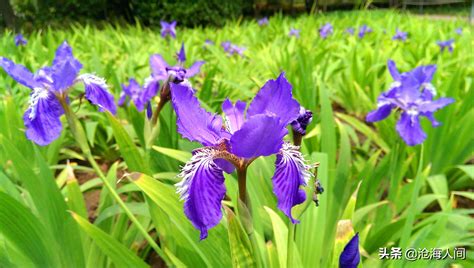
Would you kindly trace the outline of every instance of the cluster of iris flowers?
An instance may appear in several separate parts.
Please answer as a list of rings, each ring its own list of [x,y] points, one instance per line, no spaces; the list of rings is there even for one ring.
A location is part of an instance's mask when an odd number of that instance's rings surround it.
[[[275,173],[272,179],[274,193],[278,201],[278,207],[294,224],[299,222],[290,214],[293,207],[304,202],[307,194],[300,188],[306,185],[312,175],[308,164],[299,151],[298,144],[292,144],[283,139],[288,133],[287,127],[291,125],[295,137],[305,135],[307,126],[312,121],[312,112],[305,109],[292,97],[292,87],[282,72],[276,80],[268,80],[248,106],[244,101],[231,102],[228,98],[222,105],[225,121],[220,115],[207,112],[201,106],[188,79],[200,72],[203,61],[198,61],[185,69],[186,56],[183,44],[176,56],[178,64],[171,66],[157,53],[150,57],[151,74],[142,86],[132,77],[127,85],[122,85],[123,90],[118,101],[119,105],[132,101],[140,112],[147,108],[147,115],[151,118],[151,104],[155,95],[166,90],[177,116],[178,131],[184,138],[201,143],[204,147],[194,150],[191,160],[186,163],[179,175],[183,180],[176,186],[184,202],[184,212],[193,225],[201,232],[200,239],[206,239],[209,229],[218,224],[222,216],[222,201],[225,195],[224,172],[244,174],[251,163],[258,157],[276,155]],[[47,145],[59,137],[62,129],[60,117],[68,108],[71,90],[76,82],[82,82],[85,86],[85,97],[101,111],[117,112],[114,97],[109,91],[104,79],[89,73],[79,75],[82,65],[73,55],[71,47],[65,41],[57,50],[52,65],[41,68],[33,74],[25,67],[5,58],[0,58],[0,66],[16,81],[32,90],[28,107],[24,117],[27,138],[40,145]],[[366,120],[372,122],[383,120],[394,110],[402,112],[395,128],[406,144],[412,146],[421,143],[427,138],[420,124],[420,117],[427,117],[435,127],[441,124],[434,119],[434,112],[453,102],[451,98],[434,99],[436,91],[431,81],[436,70],[436,65],[420,66],[408,72],[399,73],[393,61],[388,61],[388,68],[394,80],[389,89],[378,97],[378,108],[368,114]],[[162,37],[176,37],[176,22],[168,23],[162,22]],[[243,56],[244,49],[226,41],[221,45],[229,55],[238,54]],[[354,244],[358,244],[357,234],[344,251],[354,260],[359,260]],[[320,37],[327,38],[333,31],[332,25],[328,23],[319,28]],[[373,30],[364,24],[358,31],[358,37],[362,38]],[[408,34],[397,29],[394,40],[406,40]],[[291,29],[290,36],[299,37],[299,30]],[[259,21],[259,26],[268,25],[268,18]],[[14,40],[26,44],[22,35]],[[348,28],[347,33],[354,34],[355,28]],[[342,254],[340,263],[348,263]],[[209,40],[208,45],[214,44]]]

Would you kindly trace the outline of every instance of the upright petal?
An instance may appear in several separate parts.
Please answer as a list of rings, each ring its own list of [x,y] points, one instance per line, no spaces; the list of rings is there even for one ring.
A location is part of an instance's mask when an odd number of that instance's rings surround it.
[[[388,68],[389,71],[392,77],[395,81],[400,81],[401,79],[400,73],[399,73],[395,63],[393,60],[388,60],[387,64]]]
[[[73,61],[63,61],[53,66],[52,81],[53,79],[53,89],[58,92],[62,92],[66,90],[71,87],[74,83],[77,76],[80,70],[75,67]]]
[[[30,72],[25,66],[18,64],[16,64],[12,61],[6,58],[2,57],[0,57],[0,67],[4,69],[4,71],[16,81],[21,84],[32,89],[41,85],[37,82],[34,77],[33,73]]]
[[[276,80],[269,80],[261,89],[250,104],[247,113],[247,118],[260,114],[274,115],[280,118],[282,124],[286,125],[297,118],[299,114],[300,106],[298,102],[292,97],[292,86],[286,79],[283,72]]]
[[[63,108],[54,94],[43,88],[36,88],[31,92],[29,106],[23,117],[24,122],[26,129],[26,137],[39,145],[43,146],[49,144],[60,136],[62,128],[60,117],[64,112]]]
[[[227,99],[223,102],[222,107],[222,109],[226,116],[227,127],[230,133],[232,134],[240,129],[243,124],[245,120],[244,113],[245,113],[246,103],[242,101],[238,100],[233,106],[232,102],[228,99]]]
[[[201,241],[208,236],[208,230],[218,224],[222,216],[221,203],[224,198],[226,190],[225,190],[223,171],[213,161],[214,150],[210,148],[201,148],[194,151],[191,160],[187,162],[178,176],[182,178],[181,182],[177,184],[178,192],[184,201],[184,211],[188,219],[192,222],[193,226],[201,232],[200,237]]]
[[[198,74],[200,71],[201,66],[206,62],[204,61],[197,61],[190,67],[186,70],[186,78],[189,78],[194,76]]]
[[[418,115],[411,115],[406,112],[403,112],[398,122],[397,123],[396,128],[399,134],[407,145],[412,146],[420,144],[426,139],[426,134],[421,127]]]
[[[159,76],[164,75],[166,76],[166,68],[169,66],[160,54],[154,54],[150,56],[150,65],[153,75],[155,75]]]
[[[186,60],[186,56],[185,51],[184,44],[183,42],[180,50],[178,54],[177,52],[177,56],[178,62],[179,62],[183,64]]]
[[[233,134],[230,140],[231,152],[239,157],[248,158],[263,156],[268,156],[277,153],[281,148],[283,144],[283,138],[287,133],[286,125],[281,123],[278,117],[260,114],[252,117],[245,122],[240,129]]]
[[[82,68],[82,64],[75,58],[73,54],[72,49],[66,41],[64,41],[57,49],[55,55],[55,57],[53,61],[53,67],[62,63],[66,61],[69,61],[74,68],[79,70]]]
[[[197,141],[201,143],[205,146],[216,145],[220,142],[222,126],[222,118],[219,116],[208,112],[201,107],[197,98],[193,94],[192,90],[184,85],[171,83],[171,87],[172,103],[177,116],[177,121],[178,131],[183,137],[193,141]]]
[[[359,237],[357,232],[354,236],[348,243],[344,248],[340,256],[339,261],[339,267],[342,268],[356,268],[358,265],[360,261],[359,244]]]
[[[288,217],[289,217],[293,224],[300,222],[291,216],[291,209],[296,205],[303,203],[307,197],[304,190],[300,189],[301,186],[306,186],[312,174],[309,172],[310,166],[305,163],[306,162],[302,155],[299,151],[299,147],[293,145],[289,143],[285,143],[280,151],[277,155],[275,165],[276,166],[274,175],[272,179],[273,187],[273,191],[277,198],[278,202],[278,208]]]
[[[160,85],[159,80],[156,79],[152,77],[150,77],[146,79],[143,87],[144,87],[142,98],[144,102],[148,102],[156,96],[160,88]]]
[[[115,103],[114,96],[108,91],[108,87],[104,79],[91,74],[83,74],[77,78],[84,83],[85,87],[85,97],[93,104],[99,107],[100,111],[108,110],[113,114],[115,114],[117,110]]]
[[[437,68],[436,65],[427,65],[425,66],[421,66],[417,67],[410,71],[405,74],[407,75],[411,75],[415,79],[421,84],[427,83],[431,83],[431,79],[432,80]]]

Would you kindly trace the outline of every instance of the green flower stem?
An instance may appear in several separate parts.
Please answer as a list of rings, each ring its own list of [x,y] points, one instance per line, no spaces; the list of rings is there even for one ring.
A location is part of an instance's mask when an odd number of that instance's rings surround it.
[[[423,144],[421,145],[420,156],[417,172],[414,182],[414,186],[411,198],[410,205],[406,218],[405,224],[402,233],[400,241],[400,247],[407,249],[409,241],[412,230],[413,229],[416,215],[416,210],[417,200],[421,187],[423,183],[424,176],[422,175],[423,163],[423,153],[424,149]]]
[[[150,245],[156,252],[166,263],[170,264],[170,263],[166,255],[133,214],[122,200],[110,183],[109,183],[92,154],[86,138],[85,132],[80,123],[65,101],[61,101],[66,117],[72,133],[84,154],[85,154],[87,159],[101,180],[103,184],[108,190],[112,196],[129,218],[136,226],[140,232],[144,237]]]
[[[295,260],[295,256],[294,241],[296,229],[296,225],[291,222],[291,220],[290,220],[288,232],[287,251],[287,267],[294,267]]]

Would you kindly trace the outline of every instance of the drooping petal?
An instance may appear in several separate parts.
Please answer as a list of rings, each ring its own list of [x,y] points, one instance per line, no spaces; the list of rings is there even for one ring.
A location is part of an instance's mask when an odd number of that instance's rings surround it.
[[[280,118],[282,124],[286,125],[297,118],[299,114],[300,106],[298,102],[292,97],[292,86],[286,79],[283,72],[276,80],[270,80],[266,82],[250,104],[247,113],[247,118],[260,114],[274,115]]]
[[[49,144],[60,136],[62,128],[60,117],[64,112],[63,108],[54,94],[43,88],[36,88],[31,92],[29,106],[23,117],[24,122],[26,129],[26,137],[39,145],[43,146]]]
[[[359,244],[359,237],[357,232],[354,236],[348,243],[344,248],[340,256],[339,261],[339,267],[342,268],[356,268],[358,265],[360,261]]]
[[[180,50],[177,54],[177,56],[178,62],[183,63],[181,64],[185,63],[186,59],[185,48],[184,49],[184,44],[183,42]]]
[[[197,61],[190,67],[186,70],[186,78],[189,78],[194,76],[198,74],[200,71],[201,66],[206,62],[204,61]]]
[[[83,74],[77,78],[84,83],[85,87],[85,97],[93,104],[99,107],[99,111],[107,110],[113,114],[115,114],[117,110],[115,103],[114,96],[108,91],[108,87],[104,79],[91,74]]]
[[[164,75],[166,79],[166,68],[169,66],[160,54],[154,54],[150,56],[150,65],[153,75],[158,76],[162,76]]]
[[[230,140],[231,152],[239,157],[248,158],[263,156],[268,156],[277,153],[281,148],[283,144],[283,138],[287,133],[286,125],[281,123],[278,117],[261,114],[252,117],[245,122],[240,129],[233,134]]]
[[[197,141],[203,144],[204,146],[217,145],[221,139],[222,123],[222,118],[219,116],[208,112],[201,107],[197,98],[193,94],[192,89],[184,85],[171,83],[171,87],[172,103],[177,116],[177,121],[178,131],[183,137],[193,141]]]
[[[419,111],[424,113],[427,112],[434,112],[454,102],[454,99],[450,98],[440,98],[434,101],[426,101],[419,105]]]
[[[34,77],[33,73],[30,72],[25,66],[18,64],[16,64],[12,61],[6,58],[2,57],[0,57],[0,67],[4,69],[4,71],[16,81],[21,84],[32,89],[36,87],[40,87],[40,83],[37,82]]]
[[[214,163],[213,159],[215,151],[211,148],[201,148],[194,151],[191,160],[187,162],[178,176],[183,179],[177,186],[181,199],[185,201],[184,206],[184,211],[188,219],[192,222],[193,226],[201,232],[200,237],[201,241],[208,236],[208,230],[218,224],[222,216],[221,203],[224,198],[226,191],[224,181],[223,171]]]
[[[435,119],[433,113],[431,112],[428,112],[424,113],[420,113],[420,115],[427,117],[430,121],[432,125],[432,127],[437,127],[442,124],[441,123]]]
[[[289,143],[284,143],[283,147],[277,155],[275,165],[275,172],[272,179],[273,187],[273,191],[277,198],[278,202],[278,208],[288,217],[289,217],[293,224],[300,222],[291,216],[291,209],[296,205],[303,203],[307,197],[304,190],[300,189],[301,186],[306,186],[312,174],[309,172],[310,166],[305,163],[305,160],[299,151],[299,147],[293,145]]]
[[[412,146],[420,144],[426,139],[426,134],[421,127],[418,115],[411,115],[406,112],[403,112],[396,126],[397,131],[407,145]]]
[[[243,124],[245,120],[244,113],[245,113],[246,103],[242,101],[238,100],[233,106],[232,102],[228,99],[227,99],[223,102],[222,107],[222,109],[226,116],[227,127],[230,133],[232,134],[240,129]]]
[[[391,104],[387,104],[381,106],[367,114],[366,119],[367,122],[375,122],[380,121],[384,119],[390,115],[392,109],[392,105]]]

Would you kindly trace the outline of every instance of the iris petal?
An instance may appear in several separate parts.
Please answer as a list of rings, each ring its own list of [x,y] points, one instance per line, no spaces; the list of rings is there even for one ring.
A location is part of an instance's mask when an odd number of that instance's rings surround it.
[[[222,109],[224,112],[226,116],[227,124],[228,129],[231,134],[240,129],[243,124],[245,120],[244,114],[246,106],[246,103],[242,101],[238,100],[233,106],[232,102],[228,99],[227,99],[223,102],[222,107]]]
[[[117,110],[114,99],[114,96],[108,91],[108,87],[104,79],[91,74],[84,74],[80,76],[79,75],[78,80],[83,81],[85,88],[85,97],[93,104],[99,107],[100,111],[108,110],[113,114],[115,114]]]
[[[454,99],[450,98],[440,98],[434,101],[429,101],[422,103],[419,107],[419,111],[422,112],[434,112],[454,102]]]
[[[25,66],[18,64],[16,64],[12,61],[6,58],[2,57],[0,57],[0,67],[2,67],[9,76],[11,76],[14,80],[23,85],[32,89],[41,85],[37,82],[34,77],[33,73],[30,72]]]
[[[197,61],[190,67],[186,70],[186,78],[189,78],[194,76],[198,74],[200,71],[201,66],[206,62],[204,61]]]
[[[181,196],[184,201],[184,212],[195,228],[200,231],[200,240],[205,239],[208,234],[208,230],[218,224],[222,216],[221,203],[224,198],[226,191],[224,181],[223,171],[214,163],[213,158],[214,150],[210,148],[202,148],[194,151],[191,160],[187,162],[179,176],[183,180],[176,185]]]
[[[260,114],[252,117],[244,123],[240,129],[233,134],[230,140],[231,152],[239,157],[248,158],[263,156],[268,156],[277,153],[281,148],[283,144],[283,138],[287,133],[286,125],[283,125],[280,121],[278,117]]]
[[[183,137],[193,141],[197,141],[203,144],[204,146],[217,145],[221,139],[222,125],[222,118],[219,116],[208,112],[201,107],[197,98],[193,94],[192,89],[184,85],[171,83],[172,103],[177,116],[177,121],[178,131]]]
[[[286,125],[297,118],[299,114],[300,106],[298,102],[292,97],[292,86],[286,79],[283,72],[276,80],[270,80],[264,85],[250,104],[247,113],[247,117],[249,118],[258,114],[262,114],[275,115],[280,118],[282,124]]]
[[[408,146],[413,146],[422,143],[426,138],[426,134],[421,127],[418,115],[410,115],[404,111],[397,123],[396,128],[399,134]]]
[[[63,108],[54,94],[42,88],[35,88],[30,95],[30,104],[23,117],[26,130],[26,137],[39,145],[43,146],[50,143],[59,137],[62,129],[62,125],[60,119],[60,117],[64,112]]]
[[[367,122],[375,122],[380,121],[384,119],[390,115],[392,109],[392,105],[391,104],[387,104],[379,107],[375,110],[367,114],[366,119]]]
[[[157,54],[154,54],[150,56],[150,64],[152,72],[154,76],[158,76],[161,78],[163,75],[165,79],[167,74],[166,69],[168,66],[168,65],[161,55]]]
[[[302,186],[306,186],[312,174],[309,172],[310,166],[306,164],[304,159],[297,146],[292,145],[288,143],[285,143],[280,151],[277,155],[275,164],[276,168],[272,181],[273,183],[273,191],[277,198],[278,202],[278,207],[285,215],[289,217],[292,223],[299,223],[299,221],[293,218],[291,214],[291,210],[294,206],[302,203],[305,201],[306,197],[305,191],[299,188]]]

